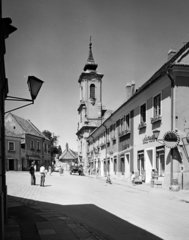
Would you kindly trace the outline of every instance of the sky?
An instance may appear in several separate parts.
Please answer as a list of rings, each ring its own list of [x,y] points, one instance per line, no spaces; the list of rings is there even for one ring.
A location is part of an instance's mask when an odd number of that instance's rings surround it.
[[[30,98],[27,83],[28,76],[34,76],[45,81],[33,105],[11,112],[16,115],[28,119],[42,131],[48,130],[60,138],[58,143],[64,151],[66,142],[72,150],[77,151],[77,130],[79,98],[79,85],[78,80],[88,57],[90,36],[92,36],[92,48],[94,59],[98,64],[97,72],[104,74],[102,81],[102,96],[103,106],[108,109],[115,110],[126,100],[126,83],[135,81],[137,88],[147,81],[167,60],[167,54],[170,49],[178,50],[189,40],[189,0],[183,0],[59,0],[2,0],[2,16],[12,18],[12,25],[16,27],[17,31],[11,34],[6,41],[5,67],[9,88],[9,95],[24,98]],[[6,102],[5,109],[7,111],[20,106],[18,102]]]

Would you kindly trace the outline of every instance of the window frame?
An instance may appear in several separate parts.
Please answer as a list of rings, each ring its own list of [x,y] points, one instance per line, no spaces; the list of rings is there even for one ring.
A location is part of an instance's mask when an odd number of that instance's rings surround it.
[[[15,142],[11,141],[8,141],[8,151],[12,151],[10,152],[15,151]],[[10,144],[13,144],[13,149],[10,148]]]
[[[90,85],[90,99],[95,99],[95,84],[93,83],[91,84]]]
[[[140,123],[146,123],[147,119],[147,104],[145,103],[141,105],[140,106]],[[143,117],[142,114],[142,107],[145,106],[145,122]]]
[[[153,118],[156,118],[162,116],[162,95],[163,94],[159,93],[157,95],[153,97]],[[159,101],[159,109],[160,114],[157,114],[157,112],[158,110],[156,110],[155,105],[155,100],[158,96],[160,100]]]
[[[30,150],[34,150],[34,140],[30,140]]]

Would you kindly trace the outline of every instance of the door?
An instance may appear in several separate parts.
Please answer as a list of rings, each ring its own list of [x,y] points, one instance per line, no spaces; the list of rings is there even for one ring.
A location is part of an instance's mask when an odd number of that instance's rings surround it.
[[[117,168],[117,161],[118,160],[114,159],[114,172],[116,176]]]
[[[130,177],[130,154],[129,153],[125,155],[125,175],[126,179],[129,179]]]
[[[125,163],[124,158],[121,158],[121,174],[124,175],[125,173]]]
[[[159,157],[160,157],[159,160],[160,161],[159,164],[159,176],[164,176],[165,168],[165,161],[164,154],[160,154]]]
[[[14,165],[14,159],[9,159],[9,170],[15,170]]]

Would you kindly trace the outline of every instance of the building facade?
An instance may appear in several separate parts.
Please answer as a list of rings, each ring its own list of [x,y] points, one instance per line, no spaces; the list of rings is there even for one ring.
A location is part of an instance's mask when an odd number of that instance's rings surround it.
[[[38,171],[39,169],[41,164],[44,164],[46,168],[52,165],[51,160],[51,144],[49,139],[41,132],[39,130],[30,120],[26,120],[11,113],[10,113],[5,116],[5,125],[8,130],[16,134],[18,134],[22,135],[21,144],[21,159],[22,171],[27,171],[32,163],[34,160]]]
[[[21,135],[17,135],[12,132],[11,132],[6,129],[5,134],[5,147],[6,165],[6,169],[7,171],[11,170],[22,171],[21,151],[21,140],[22,136]]]
[[[126,93],[127,97],[126,101],[95,129],[91,132],[87,138],[88,147],[87,152],[90,165],[94,169],[98,168],[102,177],[108,172],[114,177],[119,179],[130,180],[132,171],[136,172],[146,184],[150,182],[152,169],[157,171],[159,179],[163,182],[164,186],[171,186],[173,179],[177,179],[179,185],[185,189],[189,189],[189,178],[188,139],[187,135],[189,128],[189,114],[187,110],[189,105],[189,42],[177,52],[170,51],[168,55],[168,61],[147,81],[138,89],[135,89],[135,82],[126,84]],[[178,146],[172,150],[164,145],[164,137],[167,131],[174,131],[179,137]],[[181,165],[185,171],[181,171]]]

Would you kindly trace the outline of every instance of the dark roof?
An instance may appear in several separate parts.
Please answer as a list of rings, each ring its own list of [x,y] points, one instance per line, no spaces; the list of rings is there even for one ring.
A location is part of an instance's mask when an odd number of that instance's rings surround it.
[[[78,157],[78,153],[72,150],[68,147],[68,144],[66,144],[66,148],[63,152],[59,158],[60,159],[77,159]]]
[[[12,116],[24,131],[25,133],[40,137],[48,139],[41,131],[40,133],[40,131],[33,123],[32,124],[30,120],[26,120],[22,118],[11,113]]]
[[[86,71],[87,70],[91,70],[95,71],[97,69],[98,65],[99,64],[95,63],[92,51],[92,44],[90,41],[89,48],[89,57],[88,55],[87,63],[85,65],[83,70]]]
[[[160,77],[167,73],[172,67],[173,66],[186,66],[186,64],[184,64],[180,63],[180,58],[177,63],[176,61],[189,47],[189,42],[187,42],[178,52],[164,64],[163,65],[163,66],[154,73],[151,78],[144,83],[130,98],[116,109],[112,114],[113,115],[127,103],[130,101],[139,94],[153,83],[157,81]],[[93,134],[100,126],[94,130],[89,136]],[[110,117],[103,121],[106,122]]]

